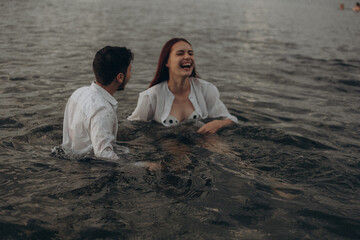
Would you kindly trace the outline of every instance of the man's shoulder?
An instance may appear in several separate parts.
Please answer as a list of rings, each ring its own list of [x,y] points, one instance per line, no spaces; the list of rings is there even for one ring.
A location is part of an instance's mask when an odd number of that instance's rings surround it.
[[[84,86],[82,87],[81,87],[77,89],[72,93],[71,98],[78,98],[83,95],[87,93],[89,91],[90,87],[88,86]]]
[[[109,102],[98,92],[94,90],[90,87],[88,86],[84,86],[86,87],[77,88],[79,89],[75,90],[71,97],[73,102],[77,102],[76,103],[82,110],[86,115],[91,115],[95,112],[99,111],[101,109],[108,109],[112,110],[112,108]]]

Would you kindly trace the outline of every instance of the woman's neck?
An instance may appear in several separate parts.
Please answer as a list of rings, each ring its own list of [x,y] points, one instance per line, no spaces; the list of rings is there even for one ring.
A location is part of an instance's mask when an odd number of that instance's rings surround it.
[[[168,81],[168,85],[169,89],[175,96],[179,96],[186,95],[186,97],[189,95],[190,91],[190,86],[189,77],[182,78],[178,78],[170,77],[170,79]]]

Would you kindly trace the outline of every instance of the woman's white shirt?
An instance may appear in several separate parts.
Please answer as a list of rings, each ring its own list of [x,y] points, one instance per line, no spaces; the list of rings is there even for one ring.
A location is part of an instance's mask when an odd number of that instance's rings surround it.
[[[166,126],[167,126],[164,122],[170,114],[171,108],[175,97],[169,89],[166,80],[140,93],[137,106],[131,116],[127,117],[129,121],[149,121],[154,120]],[[206,81],[196,78],[189,78],[191,90],[190,90],[189,98],[195,109],[196,113],[198,113],[201,119],[210,118],[216,118],[220,117],[227,118],[237,123],[237,118],[229,113],[226,107],[220,99],[220,95],[218,89],[212,84]]]

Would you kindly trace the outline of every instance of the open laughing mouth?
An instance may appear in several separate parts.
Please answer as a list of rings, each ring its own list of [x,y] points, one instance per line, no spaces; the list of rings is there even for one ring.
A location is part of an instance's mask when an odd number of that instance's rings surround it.
[[[189,70],[192,66],[192,64],[190,63],[185,63],[180,65],[181,67],[181,68]]]

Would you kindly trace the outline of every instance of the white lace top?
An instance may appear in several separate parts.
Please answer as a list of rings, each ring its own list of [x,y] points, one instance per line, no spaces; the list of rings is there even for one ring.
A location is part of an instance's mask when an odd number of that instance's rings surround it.
[[[179,124],[180,121],[175,118],[174,116],[170,115],[163,121],[163,125],[166,126],[173,126]],[[184,121],[189,120],[193,120],[200,119],[200,115],[195,112],[197,111],[195,111]]]

